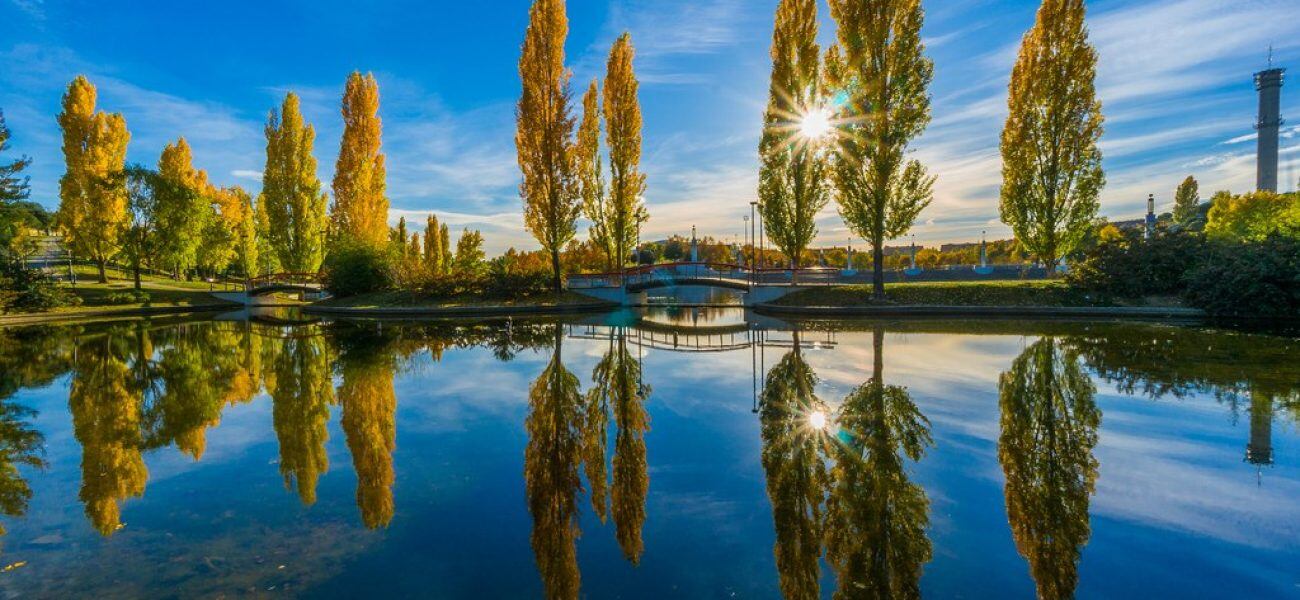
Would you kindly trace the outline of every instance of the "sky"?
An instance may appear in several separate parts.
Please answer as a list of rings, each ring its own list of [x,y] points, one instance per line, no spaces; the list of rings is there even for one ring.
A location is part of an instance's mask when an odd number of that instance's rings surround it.
[[[347,75],[354,70],[374,72],[380,87],[392,222],[403,216],[421,224],[431,211],[454,228],[482,229],[489,252],[537,246],[523,227],[513,138],[519,49],[527,22],[528,0],[453,2],[442,0],[282,0],[199,2],[164,0],[0,0],[0,99],[16,153],[32,156],[32,198],[53,209],[63,168],[56,116],[63,90],[78,73],[98,85],[100,109],[124,114],[132,134],[127,160],[153,166],[164,145],[183,135],[213,182],[258,191],[265,159],[264,122],[290,89],[302,96],[304,117],[316,127],[320,179],[328,189],[343,128],[338,106]],[[1151,192],[1165,211],[1179,182],[1190,173],[1199,178],[1204,199],[1218,189],[1253,190],[1256,97],[1251,74],[1267,66],[1270,43],[1277,63],[1300,74],[1300,19],[1294,19],[1295,0],[1099,0],[1088,3],[1090,38],[1100,52],[1097,84],[1107,123],[1102,143],[1108,180],[1100,212],[1113,220],[1139,217]],[[777,0],[570,0],[567,50],[575,98],[602,72],[610,45],[625,30],[634,38],[644,120],[643,171],[648,175],[646,239],[698,231],[728,241],[739,238],[757,188],[758,146],[770,70],[771,31]],[[1010,237],[1010,230],[998,221],[999,136],[1006,114],[1006,86],[1021,36],[1033,24],[1037,3],[1029,0],[926,0],[925,43],[934,64],[932,123],[911,149],[937,178],[934,202],[921,215],[913,231],[920,245]],[[1300,93],[1293,84],[1283,88],[1283,114],[1296,116],[1283,130],[1281,187],[1294,191],[1300,178]],[[856,241],[830,204],[819,220],[819,246]],[[825,1],[820,2],[822,46],[834,41],[834,24]]]

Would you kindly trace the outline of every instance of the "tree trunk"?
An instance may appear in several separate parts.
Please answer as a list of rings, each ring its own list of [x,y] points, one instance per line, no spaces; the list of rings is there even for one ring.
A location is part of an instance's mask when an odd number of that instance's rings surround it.
[[[552,250],[551,254],[553,273],[553,289],[557,294],[563,291],[563,285],[559,250]]]
[[[97,258],[96,260],[98,271],[98,277],[99,283],[104,284],[108,283],[106,268],[106,259],[102,258]]]
[[[134,288],[137,292],[141,291],[141,270],[139,260],[133,261],[133,268]]]
[[[877,300],[883,300],[885,296],[883,270],[884,258],[883,243],[873,244],[873,297]]]

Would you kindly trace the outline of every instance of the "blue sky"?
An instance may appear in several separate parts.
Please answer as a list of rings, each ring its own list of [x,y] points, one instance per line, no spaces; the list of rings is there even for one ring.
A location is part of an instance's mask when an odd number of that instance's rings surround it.
[[[154,165],[163,145],[183,134],[194,146],[196,163],[216,182],[257,189],[264,160],[263,121],[288,89],[303,96],[305,117],[317,127],[320,178],[329,185],[342,129],[337,103],[349,71],[373,71],[380,82],[393,220],[436,212],[445,222],[484,230],[489,250],[536,246],[522,228],[513,142],[518,50],[526,24],[528,0],[492,0],[488,2],[315,0],[242,2],[0,0],[5,36],[0,42],[0,97],[18,152],[33,156],[33,197],[54,208],[62,166],[56,117],[63,88],[79,72],[99,86],[101,109],[124,113],[133,135],[128,159]],[[1279,63],[1300,74],[1300,25],[1293,0],[1100,0],[1089,3],[1092,38],[1101,53],[1098,84],[1108,122],[1103,144],[1109,183],[1102,196],[1102,213],[1115,219],[1138,216],[1151,192],[1166,206],[1178,181],[1190,173],[1201,179],[1204,198],[1217,189],[1248,190],[1253,188],[1255,95],[1250,73],[1264,67],[1270,42]],[[770,66],[768,52],[776,0],[570,0],[569,62],[575,73],[575,95],[602,71],[608,47],[622,30],[631,31],[636,48],[645,123],[644,168],[648,176],[649,236],[689,233],[690,225],[727,240],[739,234],[757,185],[757,146]],[[1005,114],[1005,89],[1020,37],[1032,23],[1037,3],[1023,0],[928,0],[925,35],[935,66],[933,124],[912,147],[937,177],[936,200],[921,216],[914,233],[923,244],[1006,236],[1010,232],[997,221],[998,137]],[[1300,181],[1300,126],[1284,129],[1281,180],[1288,191]],[[821,220],[821,244],[842,243],[850,236],[831,206]],[[1300,92],[1293,83],[1284,89],[1283,110],[1300,124]],[[823,44],[833,40],[834,25],[823,2]]]

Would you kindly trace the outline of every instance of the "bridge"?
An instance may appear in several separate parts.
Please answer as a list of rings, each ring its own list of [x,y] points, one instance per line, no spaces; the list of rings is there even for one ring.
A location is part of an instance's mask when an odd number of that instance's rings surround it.
[[[221,299],[250,306],[275,303],[270,297],[278,293],[296,293],[302,295],[317,295],[325,293],[319,273],[295,273],[287,272],[266,275],[243,281],[243,291],[231,292],[213,292],[213,295]]]
[[[772,301],[786,295],[809,287],[842,284],[848,281],[840,270],[825,268],[799,269],[754,269],[737,264],[694,262],[683,262],[646,266],[630,269],[621,272],[573,275],[568,278],[568,289],[578,293],[630,306],[646,305],[648,291],[683,286],[701,286],[735,290],[744,294],[744,305],[749,306]]]

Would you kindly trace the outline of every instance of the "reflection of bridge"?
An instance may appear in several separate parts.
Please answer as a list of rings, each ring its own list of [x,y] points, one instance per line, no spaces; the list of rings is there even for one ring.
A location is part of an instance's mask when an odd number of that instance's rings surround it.
[[[629,344],[640,348],[689,353],[713,353],[752,349],[777,348],[786,349],[793,348],[796,344],[803,349],[831,349],[837,346],[834,331],[826,331],[815,339],[806,332],[796,338],[793,334],[786,336],[782,332],[751,328],[748,324],[696,327],[676,327],[663,324],[643,322],[628,328],[600,325],[571,325],[567,327],[567,334],[570,339],[605,340],[615,337],[624,337]]]
[[[646,305],[647,291],[684,286],[701,286],[735,290],[744,293],[744,303],[749,306],[774,300],[788,294],[812,286],[846,283],[839,270],[823,268],[815,269],[753,269],[733,264],[687,262],[645,266],[620,272],[569,276],[569,290],[626,305]]]

